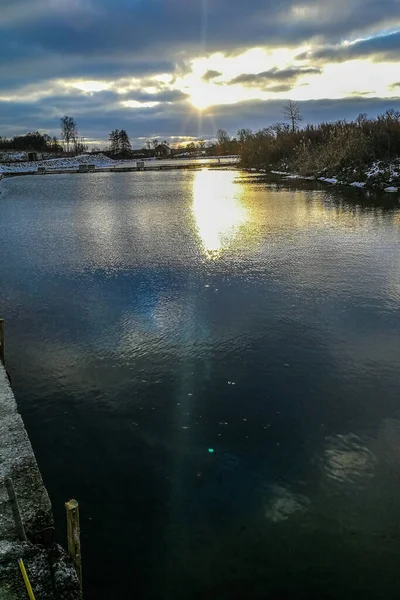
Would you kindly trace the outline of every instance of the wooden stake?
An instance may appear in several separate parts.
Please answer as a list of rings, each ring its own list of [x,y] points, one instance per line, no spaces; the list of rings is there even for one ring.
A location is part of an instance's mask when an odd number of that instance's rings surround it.
[[[24,564],[22,559],[21,558],[18,560],[20,568],[25,584],[28,595],[30,600],[35,600],[35,596],[30,583]]]
[[[4,319],[0,319],[0,360],[3,365],[5,365],[5,355],[4,336]]]
[[[75,566],[80,583],[81,591],[81,598],[82,596],[82,571],[81,552],[80,535],[79,512],[78,502],[72,498],[71,500],[65,503],[67,518],[67,529],[68,553],[72,560]]]

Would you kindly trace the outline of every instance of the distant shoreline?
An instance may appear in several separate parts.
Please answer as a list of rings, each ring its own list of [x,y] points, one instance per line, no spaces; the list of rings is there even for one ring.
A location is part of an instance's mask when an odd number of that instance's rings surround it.
[[[113,172],[147,170],[161,170],[203,167],[211,165],[216,167],[235,166],[239,164],[239,159],[237,156],[215,157],[208,157],[193,159],[186,158],[165,160],[161,159],[131,160],[117,160],[111,159],[104,155],[100,154],[95,156],[87,155],[82,155],[74,157],[50,159],[32,162],[0,163],[0,176],[35,175],[69,173],[86,173],[88,169],[92,172]]]

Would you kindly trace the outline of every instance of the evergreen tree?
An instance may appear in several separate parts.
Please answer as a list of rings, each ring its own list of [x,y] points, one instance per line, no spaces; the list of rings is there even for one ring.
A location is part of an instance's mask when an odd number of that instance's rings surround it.
[[[128,135],[126,131],[127,130],[121,130],[119,133],[119,151],[122,153],[126,153],[131,151],[132,149],[131,143]]]
[[[118,154],[120,151],[120,131],[117,129],[111,131],[109,135],[110,147],[110,152],[113,154]]]

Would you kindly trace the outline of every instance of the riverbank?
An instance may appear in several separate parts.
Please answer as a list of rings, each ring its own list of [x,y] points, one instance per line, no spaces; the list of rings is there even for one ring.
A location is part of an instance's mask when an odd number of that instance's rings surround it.
[[[3,365],[0,362],[0,599],[5,600],[20,600],[26,597],[25,585],[19,568],[18,559],[23,559],[35,595],[38,600],[77,600],[79,596],[79,583],[75,570],[62,548],[53,542],[54,530],[54,522],[50,500],[42,479],[35,456],[21,417]],[[11,478],[12,483],[18,503],[23,526],[28,541],[22,541],[9,482]]]
[[[389,109],[373,118],[369,118],[366,114],[361,114],[353,121],[324,122],[314,125],[309,124],[302,128],[299,127],[300,117],[297,123],[279,123],[255,132],[245,129],[240,131],[240,153],[242,165],[249,168],[283,171],[286,175],[311,177],[330,184],[343,184],[361,188],[366,188],[396,192],[400,189],[400,110]]]
[[[331,170],[327,168],[322,171],[311,175],[293,172],[286,164],[281,164],[274,169],[258,168],[247,168],[246,170],[250,172],[257,172],[292,179],[318,181],[332,185],[343,185],[361,189],[382,191],[388,193],[400,193],[400,159],[391,162],[377,161],[366,167],[357,169],[353,168],[344,169],[338,172],[337,170]]]

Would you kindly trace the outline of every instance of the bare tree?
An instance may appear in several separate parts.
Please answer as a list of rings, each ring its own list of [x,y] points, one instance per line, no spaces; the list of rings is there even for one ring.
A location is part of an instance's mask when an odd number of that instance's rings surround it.
[[[366,124],[368,120],[368,116],[367,113],[361,113],[357,116],[356,121],[357,125],[360,127],[361,127]]]
[[[251,137],[252,133],[252,130],[247,128],[243,128],[238,130],[237,135],[239,142],[244,143],[247,139]]]
[[[216,136],[217,142],[217,148],[218,154],[227,154],[229,151],[230,143],[231,141],[230,137],[226,131],[220,128],[217,132]]]
[[[219,129],[216,134],[217,142],[218,145],[222,145],[226,144],[230,142],[230,138],[228,134],[225,130],[221,129]]]
[[[84,154],[88,152],[88,146],[85,141],[84,137],[79,138],[81,139],[76,138],[74,141],[74,150],[75,154]]]
[[[78,136],[78,130],[76,122],[74,118],[66,115],[60,119],[61,129],[61,137],[65,144],[66,151],[69,152],[71,143],[75,146]]]
[[[291,123],[292,128],[292,132],[295,132],[298,128],[299,124],[303,119],[300,111],[300,107],[298,103],[290,100],[284,107],[283,112],[285,119]]]
[[[51,147],[54,152],[58,152],[62,151],[62,148],[58,141],[57,137],[55,136],[54,135],[51,141]]]

